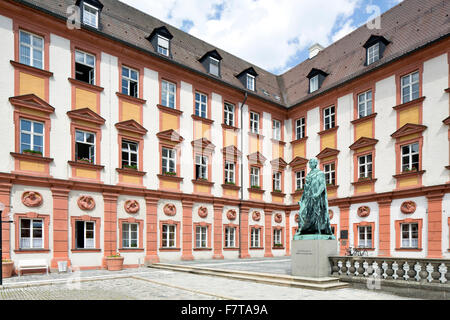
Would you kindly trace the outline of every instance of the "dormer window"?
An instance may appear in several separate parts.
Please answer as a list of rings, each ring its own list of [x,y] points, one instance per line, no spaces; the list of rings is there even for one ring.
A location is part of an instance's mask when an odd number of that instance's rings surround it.
[[[83,7],[83,23],[92,27],[97,28],[98,28],[98,18],[99,10],[96,8],[84,2]]]
[[[319,75],[317,75],[313,77],[310,80],[310,92],[313,92],[318,90],[319,88]]]
[[[363,46],[366,50],[366,65],[370,65],[370,64],[374,63],[382,58],[386,47],[390,42],[382,36],[372,35]]]
[[[158,35],[157,45],[158,49],[158,53],[168,56],[169,54],[169,39],[166,38],[162,36]]]
[[[247,74],[247,89],[254,91],[255,89],[255,77],[249,74]]]
[[[203,66],[208,73],[217,77],[220,77],[221,72],[220,67],[220,61],[223,59],[216,49],[213,50],[206,53],[198,60]]]
[[[209,69],[210,73],[216,76],[219,76],[219,60],[216,59],[211,57],[209,58],[210,62],[210,67]]]
[[[313,68],[307,76],[309,80],[309,93],[312,93],[320,89],[324,81],[326,76],[329,74],[319,69]]]
[[[154,48],[155,51],[162,55],[169,57],[171,57],[171,43],[170,43],[173,37],[171,33],[169,31],[165,26],[161,26],[163,27],[155,28],[152,32],[147,38],[150,42]]]
[[[379,43],[376,43],[376,44],[372,46],[367,49],[367,64],[369,65],[379,60]]]
[[[258,75],[252,66],[251,68],[246,69],[236,76],[241,82],[243,86],[247,89],[252,91],[256,91],[256,78]]]

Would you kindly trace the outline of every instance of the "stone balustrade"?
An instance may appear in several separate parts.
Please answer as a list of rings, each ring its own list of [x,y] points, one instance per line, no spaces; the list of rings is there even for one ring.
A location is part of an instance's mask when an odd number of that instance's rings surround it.
[[[333,256],[329,258],[331,269],[331,276],[342,276],[362,278],[374,277],[379,279],[405,281],[424,283],[436,283],[445,284],[450,286],[450,259],[434,259],[412,258],[384,257],[370,257],[348,256]]]

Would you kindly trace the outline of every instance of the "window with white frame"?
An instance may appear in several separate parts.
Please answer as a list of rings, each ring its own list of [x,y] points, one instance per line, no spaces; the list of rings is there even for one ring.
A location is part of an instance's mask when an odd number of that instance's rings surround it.
[[[372,248],[372,227],[370,226],[358,226],[358,247],[367,248]]]
[[[161,103],[162,105],[170,108],[175,109],[176,93],[176,85],[170,82],[163,80],[161,83]]]
[[[20,119],[20,152],[22,153],[25,151],[32,151],[43,154],[44,152],[44,124],[42,123],[25,119]]]
[[[92,27],[97,28],[98,28],[98,20],[99,10],[96,8],[90,5],[85,3],[83,7],[83,23]]]
[[[176,171],[176,151],[173,149],[166,148],[162,148],[162,172],[163,174],[168,173],[175,173]]]
[[[401,77],[401,85],[402,103],[406,103],[408,102],[419,98],[419,72],[417,71],[412,73],[405,76]]]
[[[235,108],[234,104],[226,103],[224,105],[224,123],[229,126],[234,126]]]
[[[75,226],[75,236],[76,248],[79,249],[90,249],[95,248],[95,222],[87,221],[76,221]]]
[[[80,130],[76,130],[75,150],[75,154],[76,160],[80,160],[87,161],[91,163],[95,163],[95,134],[93,133],[82,131]]]
[[[251,228],[251,239],[250,244],[252,248],[256,248],[260,247],[260,229],[258,228]]]
[[[24,249],[43,248],[43,219],[20,219],[20,249]]]
[[[358,157],[358,162],[359,174],[358,178],[372,178],[372,154],[367,154],[369,155],[365,155]]]
[[[95,56],[88,53],[77,50],[75,52],[75,79],[81,81],[91,84],[95,85],[95,78],[96,60]]]
[[[372,114],[372,91],[370,90],[368,91],[358,95],[358,114],[359,118],[362,118]]]
[[[175,248],[176,244],[176,225],[167,224],[163,224],[162,227],[162,240],[161,247],[166,248]]]
[[[125,140],[122,140],[122,168],[127,168],[138,169],[138,143]]]
[[[273,125],[273,139],[277,140],[281,140],[281,122],[277,120],[274,120],[272,121]]]
[[[299,190],[303,189],[305,184],[306,180],[305,170],[301,170],[296,172],[296,190]]]
[[[279,246],[282,245],[282,230],[280,229],[277,229],[273,230],[273,243],[275,246]]]
[[[169,39],[166,38],[160,35],[158,35],[157,38],[157,45],[158,53],[162,54],[166,56],[169,56]]]
[[[247,85],[247,89],[254,91],[255,89],[255,77],[253,75],[247,74],[247,80],[246,78],[247,82],[246,80]]]
[[[206,226],[196,226],[196,248],[207,248],[207,235],[208,227]]]
[[[236,228],[234,227],[225,227],[225,247],[228,248],[234,248],[236,245]]]
[[[123,223],[122,226],[122,247],[125,248],[138,248],[138,229],[139,225],[136,223]]]
[[[306,128],[305,123],[305,118],[301,118],[296,120],[296,140],[301,139],[305,137]]]
[[[401,146],[402,168],[402,172],[405,172],[415,170],[419,170],[419,143],[412,143],[414,144],[410,144],[402,146]]]
[[[281,191],[281,172],[274,172],[273,175],[273,191]]]
[[[226,161],[225,164],[225,183],[228,184],[235,184],[235,163],[233,162]]]
[[[378,42],[367,49],[367,64],[369,65],[379,60],[379,42]]]
[[[259,132],[259,123],[260,117],[259,113],[251,112],[250,113],[250,129],[252,133],[254,133],[258,134]]]
[[[324,130],[327,130],[335,127],[335,106],[331,106],[331,107],[326,108],[323,110],[324,116]]]
[[[418,240],[419,238],[419,228],[417,223],[407,223],[405,224],[401,224],[401,244],[402,248],[418,248],[419,246]]]
[[[326,184],[329,185],[335,185],[335,163],[329,163],[331,164],[326,164],[324,165],[324,169]]]
[[[257,167],[251,167],[250,172],[250,181],[251,187],[260,187],[260,169]]]
[[[209,70],[210,73],[216,76],[219,76],[219,60],[216,59],[212,57],[210,57],[209,60],[210,63]]]
[[[311,93],[318,90],[319,88],[319,75],[317,75],[311,78],[310,79],[310,93]]]
[[[139,77],[139,72],[133,69],[123,66],[122,67],[122,93],[133,97],[138,97]]]
[[[19,47],[19,62],[36,68],[43,69],[44,51],[44,40],[42,37],[20,30],[19,33],[20,44]]]
[[[204,94],[197,92],[195,94],[195,115],[203,118],[207,118],[207,96]]]
[[[196,155],[195,158],[195,167],[196,179],[200,179],[207,180],[208,178],[208,157],[206,156],[200,155]]]

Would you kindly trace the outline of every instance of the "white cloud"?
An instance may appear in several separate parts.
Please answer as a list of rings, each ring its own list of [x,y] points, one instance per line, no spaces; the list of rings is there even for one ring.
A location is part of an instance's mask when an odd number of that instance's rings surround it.
[[[170,0],[160,1],[120,0],[174,26],[180,28],[186,20],[191,20],[193,24],[189,30],[190,34],[267,70],[279,73],[284,71],[289,67],[288,63],[290,59],[316,42],[326,46],[336,39],[341,37],[354,29],[349,20],[345,25],[333,35],[335,23],[350,18],[361,0],[239,0]],[[210,19],[214,16],[221,19]]]

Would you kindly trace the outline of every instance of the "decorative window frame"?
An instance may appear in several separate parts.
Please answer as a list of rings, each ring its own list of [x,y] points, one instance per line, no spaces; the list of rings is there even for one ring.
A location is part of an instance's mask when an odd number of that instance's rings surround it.
[[[290,165],[292,174],[291,173],[292,181],[292,190],[294,190],[295,191],[291,194],[294,196],[303,193],[303,189],[298,190],[297,188],[296,179],[296,173],[300,171],[304,171],[305,173],[305,179],[306,179],[308,159],[300,157],[296,157],[288,164]]]
[[[272,227],[272,249],[275,250],[281,250],[285,249],[285,230],[284,230],[285,228],[281,226],[276,226]],[[280,241],[281,239],[281,246],[275,246],[274,239],[275,232],[276,230],[280,230],[281,232]]]
[[[229,223],[231,224],[223,224],[223,243],[222,250],[227,251],[238,251],[239,249],[239,225],[237,224],[233,224]],[[227,247],[226,244],[225,240],[226,230],[227,227],[231,228],[235,228],[235,246],[233,247]]]
[[[212,225],[211,223],[201,222],[194,222],[193,225],[192,237],[193,241],[192,248],[193,246],[193,251],[211,251],[212,249],[212,244],[211,246],[212,240],[211,241],[212,233]],[[206,227],[207,229],[207,247],[197,247],[196,236],[196,228],[199,227]]]
[[[181,225],[180,221],[168,220],[160,220],[159,223],[159,241],[158,250],[159,252],[176,251],[181,251],[180,240],[180,225]],[[170,247],[162,247],[163,233],[163,225],[175,225],[175,246],[174,248]]]
[[[421,135],[414,138],[406,140],[402,140],[401,138],[398,138],[395,144],[396,164],[396,173],[393,177],[396,179],[396,189],[401,189],[400,183],[403,178],[406,178],[416,176],[418,177],[418,184],[414,185],[414,187],[418,187],[422,185],[422,177],[425,172],[422,167],[423,161],[423,136]],[[419,146],[419,167],[417,171],[412,171],[402,172],[402,146],[413,144],[418,142]]]
[[[71,238],[71,252],[75,253],[94,252],[100,252],[101,250],[100,242],[101,234],[100,232],[101,228],[101,218],[97,217],[92,217],[88,215],[81,216],[70,216]],[[95,232],[94,236],[95,238],[95,248],[85,249],[76,247],[75,228],[76,221],[93,222],[95,223]]]
[[[307,116],[305,115],[299,116],[301,117],[296,118],[294,122],[295,124],[293,127],[293,137],[295,137],[294,141],[301,140],[307,138]],[[297,122],[302,119],[304,119],[304,136],[299,138],[298,136],[297,138]]]
[[[197,85],[193,90],[193,109],[192,118],[195,120],[199,120],[201,121],[206,120],[206,123],[210,123],[212,121],[211,116],[211,108],[212,92],[207,88]],[[206,115],[205,117],[201,117],[201,115],[196,115],[195,111],[196,101],[196,93],[206,96],[207,101],[206,102]]]
[[[249,225],[249,231],[248,235],[249,237],[248,242],[250,251],[251,250],[263,250],[264,248],[265,240],[264,242],[265,237],[264,230],[264,226],[260,225]],[[258,229],[259,231],[259,246],[257,247],[253,247],[252,244],[251,239],[251,235],[252,229]]]
[[[327,132],[330,130],[336,130],[334,129],[338,128],[337,109],[337,103],[332,103],[332,104],[321,107],[320,106],[320,110],[321,114],[320,113],[321,121],[321,132]],[[334,107],[334,126],[330,128],[326,129],[325,126],[325,110],[330,108],[333,107]]]
[[[139,252],[144,251],[143,239],[144,237],[144,220],[142,219],[138,219],[130,217],[131,218],[119,218],[118,221],[119,242],[118,245],[119,251],[124,252]],[[138,248],[125,248],[121,245],[123,245],[122,230],[123,232],[123,223],[138,224]]]
[[[249,109],[249,133],[250,135],[254,135],[258,137],[263,137],[261,133],[263,132],[263,128],[262,126],[263,122],[262,121],[261,112],[258,111],[254,109]],[[252,113],[257,114],[258,114],[258,132],[253,132],[251,123],[252,125],[251,115]]]
[[[372,247],[368,248],[364,247],[365,250],[370,251],[374,251],[375,249],[375,237],[376,233],[375,226],[375,222],[369,222],[363,221],[361,222],[353,223],[353,247],[358,248],[359,239],[359,235],[358,228],[361,227],[371,227],[372,231]],[[336,228],[335,231],[336,233]]]
[[[17,254],[23,254],[38,253],[49,252],[50,250],[49,246],[50,218],[50,214],[39,214],[35,212],[30,212],[26,213],[18,213],[14,214],[15,238],[15,248],[14,252]],[[24,249],[20,248],[20,219],[39,219],[43,220],[43,248],[38,248]]]
[[[413,64],[410,64],[404,67],[397,70],[395,75],[396,89],[396,102],[397,108],[407,104],[412,103],[419,99],[423,98],[423,63],[424,62],[420,61]],[[419,98],[408,102],[403,103],[401,88],[401,78],[417,71],[419,72]]]
[[[408,219],[399,220],[395,220],[394,224],[395,228],[395,251],[406,251],[419,252],[423,250],[423,239],[422,235],[423,231],[423,219],[414,219],[406,218]],[[417,223],[418,225],[418,248],[402,248],[401,245],[401,231],[402,233],[401,226],[403,224],[410,224],[413,223]]]

